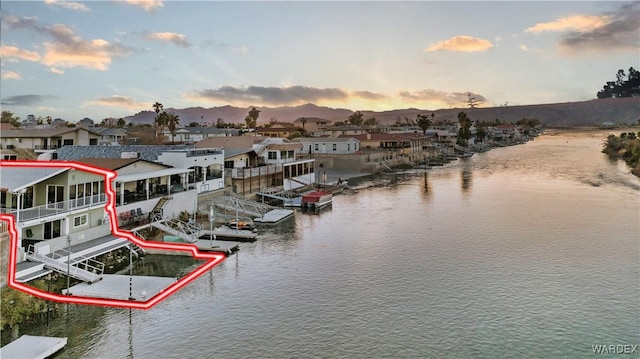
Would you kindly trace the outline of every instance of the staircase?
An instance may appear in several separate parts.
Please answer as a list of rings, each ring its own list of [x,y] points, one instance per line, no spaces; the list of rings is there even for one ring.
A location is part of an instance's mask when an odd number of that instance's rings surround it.
[[[50,254],[42,254],[37,252],[33,246],[30,246],[27,253],[27,259],[37,262],[43,263],[46,268],[53,270],[57,272],[90,284],[102,279],[102,275],[104,271],[104,264],[89,258],[82,258],[82,260],[70,263],[67,261],[70,256],[66,250],[57,250]]]
[[[137,257],[138,258],[146,255],[146,253],[143,248],[133,243],[132,242],[128,248],[132,251],[133,255]]]
[[[170,199],[171,198],[164,196],[166,197],[161,197],[155,206],[150,213],[150,219],[154,218],[157,214],[158,215],[162,216],[163,210],[163,209],[166,204]]]

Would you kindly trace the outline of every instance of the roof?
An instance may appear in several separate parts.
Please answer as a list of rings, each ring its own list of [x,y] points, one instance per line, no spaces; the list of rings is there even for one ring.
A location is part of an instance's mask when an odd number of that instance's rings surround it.
[[[195,145],[195,147],[200,148],[225,148],[225,156],[227,150],[232,149],[251,149],[255,143],[259,143],[265,140],[268,137],[260,136],[227,136],[223,137],[211,137],[198,142]]]
[[[130,145],[108,146],[80,146],[75,145],[71,146],[64,146],[56,150],[59,160],[77,160],[83,158],[121,158],[122,152],[136,152],[140,154],[139,158],[151,162],[155,162],[160,154],[165,151],[174,150],[179,150],[193,148],[193,145]]]
[[[139,161],[145,161],[138,158],[83,158],[75,160],[75,161],[87,164],[96,167],[107,169],[114,171],[122,168]],[[155,162],[153,164],[163,165]],[[148,160],[144,162],[149,162]]]
[[[341,135],[342,138],[347,137],[352,137],[357,139],[361,141],[407,141],[424,137],[420,134],[412,133],[396,133],[392,134],[388,133],[369,133],[371,134],[347,135]]]
[[[293,142],[316,143],[320,143],[335,142],[340,143],[347,142],[352,140],[360,142],[355,136],[347,135],[339,137],[299,137],[292,140]]]
[[[149,178],[153,178],[185,173],[192,172],[194,171],[192,169],[174,168],[168,168],[159,170],[152,171],[148,171],[123,175],[118,175],[115,179],[116,182],[130,182]]]
[[[68,170],[70,168],[49,168],[27,167],[3,167],[0,170],[0,188],[8,190],[10,192],[15,192],[31,186]]]
[[[187,132],[195,134],[225,134],[238,135],[239,131],[236,129],[223,128],[211,127],[185,127],[178,130],[177,132]]]
[[[60,128],[54,128],[32,129],[4,130],[0,133],[0,137],[11,138],[34,138],[51,137],[60,136],[64,134],[76,131],[83,130],[96,134],[95,132],[86,128],[80,127],[64,127]]]
[[[91,127],[92,131],[103,136],[107,135],[125,135],[129,132],[121,128],[98,127],[97,127]]]

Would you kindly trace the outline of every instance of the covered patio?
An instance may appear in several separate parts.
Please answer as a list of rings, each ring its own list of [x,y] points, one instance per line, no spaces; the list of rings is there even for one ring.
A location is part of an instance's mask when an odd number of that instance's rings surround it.
[[[165,169],[120,175],[118,175],[114,181],[114,186],[116,193],[116,206],[121,206],[127,204],[144,201],[186,191],[193,185],[194,178],[192,169],[174,168],[167,168]]]

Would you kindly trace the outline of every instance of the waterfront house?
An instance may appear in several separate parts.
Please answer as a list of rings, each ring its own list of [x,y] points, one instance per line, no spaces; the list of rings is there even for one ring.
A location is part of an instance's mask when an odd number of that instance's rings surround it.
[[[197,204],[197,187],[192,169],[178,168],[137,158],[82,158],[75,161],[97,167],[113,170],[117,175],[113,182],[113,187],[116,194],[116,212],[118,216],[120,226],[140,224],[148,219],[150,213],[157,212],[168,218],[177,217],[182,211],[193,212]]]
[[[222,147],[225,151],[225,185],[230,186],[238,193],[245,195],[252,194],[267,187],[279,187],[285,189],[291,189],[300,187],[315,182],[314,159],[298,159],[298,155],[302,149],[302,145],[283,138],[274,138],[259,136],[235,136],[233,137],[210,138],[197,143],[195,147]]]
[[[36,168],[3,166],[0,181],[0,204],[2,212],[14,215],[18,234],[18,260],[24,262],[26,249],[31,245],[47,253],[67,246],[67,237],[72,238],[74,245],[84,241],[108,235],[110,234],[109,222],[104,209],[106,202],[104,177],[98,174],[67,168]]]
[[[171,166],[177,169],[185,169],[188,177],[186,182],[199,193],[217,190],[224,188],[224,150],[220,148],[196,148],[192,145],[171,146],[167,145],[124,145],[120,146],[81,146],[63,147],[57,151],[57,158],[63,160],[76,160],[84,158],[104,158],[116,159],[125,157],[141,159],[151,162],[155,162]]]
[[[302,153],[310,155],[328,154],[345,155],[358,153],[360,149],[360,141],[354,137],[347,136],[343,137],[299,137],[292,140],[292,142],[297,142],[302,144],[301,154]]]

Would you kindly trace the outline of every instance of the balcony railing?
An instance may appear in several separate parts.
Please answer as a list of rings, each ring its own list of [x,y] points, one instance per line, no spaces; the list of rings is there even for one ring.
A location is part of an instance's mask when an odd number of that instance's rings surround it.
[[[6,213],[13,214],[16,218],[17,221],[23,222],[31,220],[55,215],[93,206],[101,205],[106,203],[106,194],[98,194],[94,195],[61,202],[51,203],[43,205],[19,210],[19,215],[17,209],[13,208],[9,209],[5,208],[1,209],[1,213]]]

